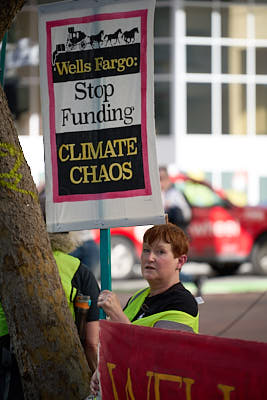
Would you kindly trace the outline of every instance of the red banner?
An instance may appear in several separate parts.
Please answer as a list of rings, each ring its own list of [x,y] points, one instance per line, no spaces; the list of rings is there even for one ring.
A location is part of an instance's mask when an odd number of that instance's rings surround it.
[[[102,397],[103,400],[173,400],[262,400],[266,398],[267,364],[267,343],[263,343],[240,340],[219,338],[182,332],[135,326],[102,320],[100,324],[100,356],[99,367]]]

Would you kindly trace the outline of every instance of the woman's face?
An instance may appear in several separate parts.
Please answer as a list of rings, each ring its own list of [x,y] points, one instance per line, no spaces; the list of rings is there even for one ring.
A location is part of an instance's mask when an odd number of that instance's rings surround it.
[[[177,279],[177,269],[181,269],[180,268],[179,258],[175,258],[172,251],[170,244],[162,240],[154,242],[150,245],[144,242],[141,257],[141,268],[143,277],[149,282],[152,281],[158,281],[167,282],[173,279]]]

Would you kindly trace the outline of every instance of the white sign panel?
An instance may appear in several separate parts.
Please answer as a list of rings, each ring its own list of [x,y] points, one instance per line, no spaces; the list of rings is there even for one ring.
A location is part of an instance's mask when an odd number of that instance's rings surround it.
[[[56,3],[39,7],[40,67],[42,110],[44,134],[47,220],[48,230],[57,232],[71,230],[164,223],[164,214],[161,200],[155,142],[153,72],[153,27],[155,0],[119,1],[85,0]]]

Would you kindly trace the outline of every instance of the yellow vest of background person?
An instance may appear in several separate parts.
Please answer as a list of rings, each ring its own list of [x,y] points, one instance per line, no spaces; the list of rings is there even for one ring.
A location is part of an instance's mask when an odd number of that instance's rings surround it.
[[[133,324],[142,326],[153,327],[157,321],[162,320],[170,321],[175,322],[189,326],[197,334],[199,330],[199,312],[195,318],[191,315],[181,311],[170,310],[154,314],[150,316],[138,319],[132,322]],[[129,301],[128,306],[124,310],[125,315],[129,318],[130,322],[134,318],[150,291],[150,287],[145,289],[142,289],[136,292]]]
[[[1,304],[0,305],[0,337],[4,336],[8,334],[8,329],[6,319],[4,312],[4,311]]]
[[[72,287],[71,281],[74,275],[78,269],[80,264],[80,260],[76,258],[64,253],[60,251],[54,251],[53,254],[56,261],[63,288],[66,295],[69,307],[73,318],[75,318],[75,315],[73,301],[77,293],[77,289]],[[5,315],[1,303],[0,305],[0,337],[8,334],[8,329]]]
[[[52,251],[57,264],[63,288],[65,292],[70,310],[74,319],[75,317],[74,306],[73,302],[77,292],[77,289],[72,286],[71,282],[75,274],[79,267],[80,263],[79,259],[64,253],[60,251]]]

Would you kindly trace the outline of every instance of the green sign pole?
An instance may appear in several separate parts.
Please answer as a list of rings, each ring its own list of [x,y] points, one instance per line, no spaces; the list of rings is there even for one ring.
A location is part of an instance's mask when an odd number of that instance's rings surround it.
[[[111,246],[110,229],[100,229],[100,256],[101,278],[101,290],[111,290]],[[101,310],[100,308],[100,319],[105,319],[106,317],[105,313],[102,308]]]
[[[3,88],[4,83],[4,79],[5,65],[5,58],[6,50],[7,36],[7,32],[6,32],[3,38],[1,50],[0,61],[0,83]]]

